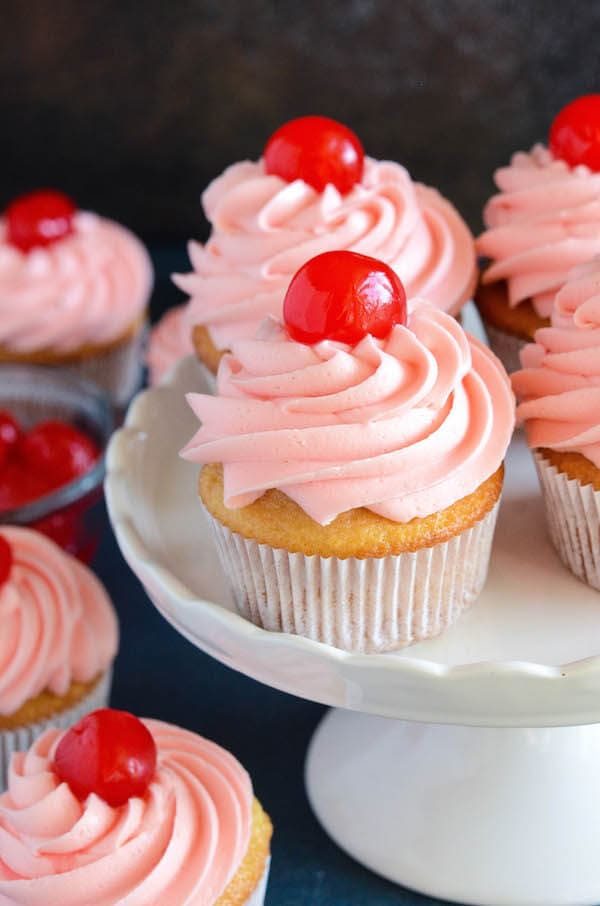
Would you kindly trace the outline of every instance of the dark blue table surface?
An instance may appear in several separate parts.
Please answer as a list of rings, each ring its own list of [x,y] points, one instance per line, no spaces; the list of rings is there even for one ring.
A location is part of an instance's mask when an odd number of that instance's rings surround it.
[[[106,529],[94,567],[111,594],[119,614],[121,626],[121,646],[115,669],[112,704],[136,713],[173,722],[207,736],[233,752],[251,773],[257,795],[273,820],[272,866],[266,906],[422,906],[442,903],[407,891],[379,878],[345,855],[323,832],[310,810],[303,783],[304,758],[311,735],[324,711],[324,707],[275,691],[221,665],[195,648],[163,620],[124,561],[106,519]],[[152,309],[153,317],[181,298],[168,279],[170,271],[187,268],[183,243],[181,248],[159,250],[153,253],[158,276]]]

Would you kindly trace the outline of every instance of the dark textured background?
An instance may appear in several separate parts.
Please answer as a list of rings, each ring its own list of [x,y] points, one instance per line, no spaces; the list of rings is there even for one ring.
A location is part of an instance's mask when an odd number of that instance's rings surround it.
[[[456,202],[476,229],[482,202],[491,191],[491,171],[517,149],[545,139],[554,112],[573,96],[599,88],[600,3],[559,3],[495,0],[170,0],[95,0],[89,4],[73,0],[0,0],[0,207],[13,194],[41,184],[53,184],[72,193],[81,204],[118,218],[152,241],[205,235],[198,202],[201,189],[231,161],[259,156],[266,138],[283,120],[312,111],[335,116],[356,129],[371,156],[394,158],[406,164],[415,177],[436,185]]]

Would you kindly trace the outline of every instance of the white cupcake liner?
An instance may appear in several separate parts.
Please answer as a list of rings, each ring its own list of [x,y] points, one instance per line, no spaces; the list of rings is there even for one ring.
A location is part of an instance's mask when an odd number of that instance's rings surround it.
[[[90,380],[106,392],[115,408],[124,408],[142,384],[144,361],[144,346],[147,330],[146,326],[142,326],[132,337],[105,352],[87,357],[75,362],[55,365],[61,372]]]
[[[528,341],[497,328],[484,320],[483,321],[490,348],[500,360],[509,374],[513,373],[521,368],[520,351],[527,345]]]
[[[600,491],[595,491],[592,485],[585,485],[561,472],[544,458],[543,454],[536,450],[534,457],[543,495],[547,522],[551,539],[563,563],[580,579],[595,589],[600,590]]]
[[[112,678],[112,670],[108,669],[101,677],[87,696],[70,708],[57,713],[46,719],[39,722],[15,729],[0,730],[0,793],[6,788],[7,773],[11,758],[15,752],[26,751],[40,734],[50,727],[57,727],[67,729],[88,713],[107,706],[110,694]]]
[[[289,552],[247,539],[233,532],[209,515],[224,571],[230,577],[237,606],[242,616],[265,629],[296,634],[349,651],[374,653],[394,650],[437,635],[451,624],[478,596],[486,579],[498,504],[481,521],[445,542],[416,551],[380,558],[326,558]]]
[[[250,897],[245,902],[242,906],[264,906],[264,900],[266,892],[270,867],[270,856],[267,861],[264,873],[259,883]]]

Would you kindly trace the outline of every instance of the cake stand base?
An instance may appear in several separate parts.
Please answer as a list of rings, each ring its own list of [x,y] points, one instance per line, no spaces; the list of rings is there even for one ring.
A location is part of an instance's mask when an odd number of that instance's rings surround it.
[[[306,780],[309,799],[320,822],[335,842],[362,864],[394,882],[441,899],[479,906],[596,906],[600,901],[600,725],[535,729],[497,729],[410,723],[341,710],[329,711],[315,732],[307,757]]]

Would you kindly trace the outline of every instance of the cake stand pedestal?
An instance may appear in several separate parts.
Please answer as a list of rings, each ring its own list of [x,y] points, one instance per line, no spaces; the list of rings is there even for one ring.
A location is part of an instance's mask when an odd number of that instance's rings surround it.
[[[487,906],[596,906],[600,895],[600,597],[565,571],[545,536],[543,513],[532,462],[522,437],[516,436],[508,456],[506,488],[500,514],[488,583],[476,606],[440,637],[391,655],[353,655],[300,637],[263,631],[237,615],[196,495],[197,469],[178,459],[177,452],[194,432],[196,423],[183,398],[184,391],[204,389],[202,374],[192,360],[185,360],[165,384],[136,398],[123,429],[114,436],[108,455],[107,499],[111,518],[122,552],[164,617],[198,647],[233,668],[274,687],[334,707],[318,727],[308,752],[306,786],[316,815],[333,839],[357,860],[395,882],[444,899]]]
[[[534,729],[480,728],[402,722],[335,709],[326,714],[309,747],[306,772],[307,789],[313,810],[329,835],[354,858],[386,878],[432,896],[477,906],[570,906],[600,903],[599,847],[600,835],[600,726]]]

